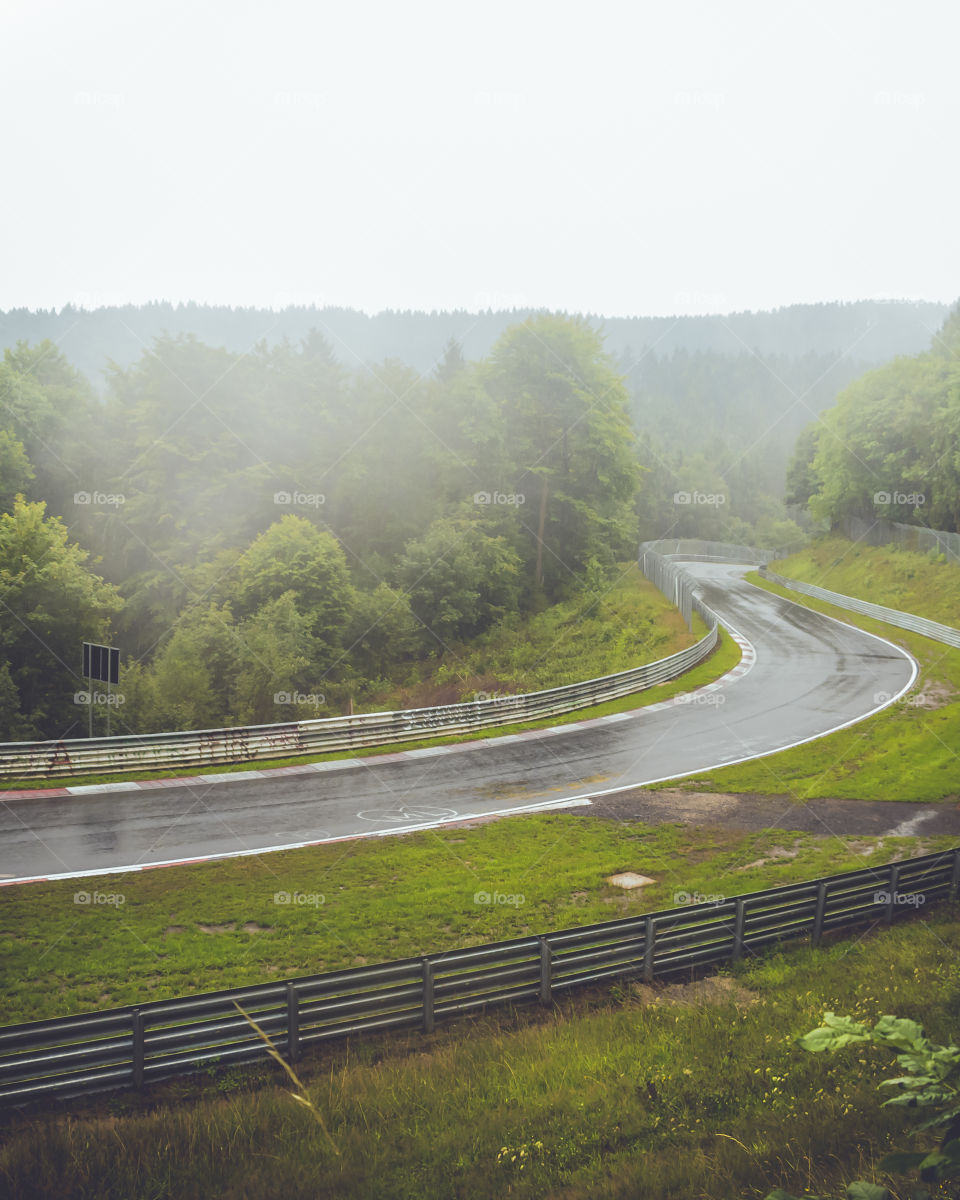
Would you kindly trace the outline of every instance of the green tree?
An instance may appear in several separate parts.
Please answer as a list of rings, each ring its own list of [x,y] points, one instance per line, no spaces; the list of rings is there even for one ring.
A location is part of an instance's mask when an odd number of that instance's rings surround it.
[[[8,512],[12,510],[15,496],[25,493],[30,482],[35,476],[23,444],[10,430],[0,429],[0,509]]]
[[[0,657],[15,688],[23,736],[53,738],[85,734],[84,712],[74,704],[74,694],[85,686],[79,674],[82,641],[106,642],[112,618],[122,605],[117,590],[87,569],[88,553],[68,540],[68,529],[58,517],[46,517],[44,502],[28,502],[17,496],[12,513],[0,514]]]
[[[585,320],[543,315],[508,329],[494,347],[488,367],[488,387],[497,404],[506,456],[499,479],[490,480],[483,490],[523,496],[525,501],[517,516],[526,533],[528,560],[536,587],[555,597],[573,588],[591,557],[609,563],[636,540],[636,521],[632,504],[640,477],[624,384],[604,352],[601,339]]]
[[[324,673],[341,654],[344,630],[353,600],[353,592],[344,552],[336,538],[299,516],[288,513],[257,537],[237,564],[234,593],[236,614],[247,618],[270,601],[275,601],[288,592],[293,594],[297,609],[307,620],[312,639],[312,667]]]
[[[517,605],[520,589],[520,559],[505,538],[486,534],[478,520],[466,517],[440,518],[433,523],[422,538],[414,539],[405,547],[396,570],[396,583],[409,597],[411,611],[422,624],[421,643],[426,649],[443,648],[449,641],[466,638],[481,631]]]

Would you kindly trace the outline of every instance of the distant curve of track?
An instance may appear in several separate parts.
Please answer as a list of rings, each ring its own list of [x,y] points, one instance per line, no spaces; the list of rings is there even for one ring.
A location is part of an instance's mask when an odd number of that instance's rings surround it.
[[[863,719],[910,688],[918,668],[912,657],[897,646],[744,582],[746,567],[691,561],[687,569],[700,580],[704,597],[726,627],[751,644],[756,661],[695,694],[600,720],[397,755],[385,754],[339,764],[335,770],[290,769],[265,777],[172,781],[147,789],[89,791],[67,797],[4,800],[0,807],[0,883],[138,869],[177,862],[257,853],[340,838],[386,834],[487,815],[559,806],[768,754]]]

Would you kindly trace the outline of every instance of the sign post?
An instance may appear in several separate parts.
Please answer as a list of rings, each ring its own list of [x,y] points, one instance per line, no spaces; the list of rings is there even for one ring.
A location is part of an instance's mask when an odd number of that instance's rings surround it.
[[[93,738],[94,681],[106,682],[107,686],[107,736],[110,731],[110,683],[119,683],[119,649],[92,643],[82,642],[82,674],[89,680],[89,736]]]

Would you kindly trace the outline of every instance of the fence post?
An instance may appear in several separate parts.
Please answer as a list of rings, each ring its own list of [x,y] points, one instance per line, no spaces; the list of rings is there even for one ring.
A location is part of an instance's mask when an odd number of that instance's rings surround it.
[[[643,981],[648,984],[652,983],[654,976],[654,953],[656,932],[654,918],[650,916],[645,918],[644,933],[644,954]]]
[[[552,1000],[552,954],[550,945],[545,937],[539,937],[540,949],[540,1002],[548,1006]]]
[[[817,894],[816,907],[811,942],[812,946],[818,946],[821,939],[825,914],[828,886],[826,880],[819,880],[817,886]]]
[[[423,986],[423,998],[422,1002],[423,1012],[423,1032],[432,1033],[434,1029],[434,978],[433,963],[425,956],[422,960]]]
[[[950,887],[949,898],[951,902],[956,902],[960,891],[960,848],[953,850],[953,868]]]
[[[299,997],[295,985],[289,981],[286,986],[288,1049],[288,1055],[291,1063],[296,1062],[299,1057],[300,1040],[299,1019]]]
[[[144,1034],[144,1020],[142,1011],[136,1007],[132,1012],[132,1076],[134,1088],[138,1089],[142,1088],[144,1079],[144,1061],[145,1057]]]
[[[735,917],[734,940],[732,959],[737,960],[742,956],[743,948],[746,902],[743,897],[737,897],[735,904]]]
[[[888,894],[888,900],[886,918],[886,922],[888,925],[893,923],[896,909],[897,889],[900,871],[900,863],[896,862],[890,865],[890,890]]]

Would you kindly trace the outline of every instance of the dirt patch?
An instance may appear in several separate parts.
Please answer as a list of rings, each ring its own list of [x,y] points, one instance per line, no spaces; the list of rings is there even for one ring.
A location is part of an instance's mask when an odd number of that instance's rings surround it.
[[[248,933],[255,933],[265,931],[271,931],[274,927],[262,925],[256,922],[247,922],[242,927],[243,930]]]
[[[941,682],[926,680],[919,691],[907,695],[902,702],[906,707],[930,710],[942,708],[956,698],[957,694],[956,690]]]
[[[776,861],[789,860],[796,858],[799,852],[799,846],[803,844],[800,840],[796,840],[790,849],[779,846],[774,846],[762,857],[736,869],[740,872],[764,866]]]
[[[170,925],[164,931],[164,936],[178,934],[185,931],[185,927],[177,925]]]
[[[198,924],[197,928],[201,931],[207,934],[214,934],[234,931],[236,927],[235,923],[231,923],[215,925]]]
[[[671,1005],[694,1006],[719,1005],[729,1003],[747,1006],[756,1004],[758,996],[729,976],[715,975],[685,983],[657,985],[633,983],[629,991],[644,1005]]]

